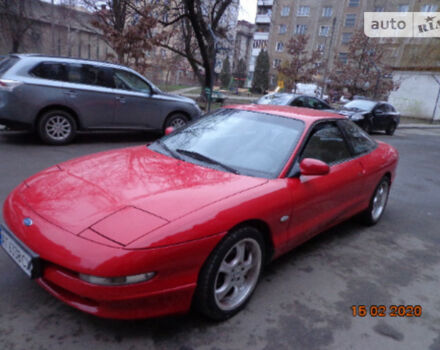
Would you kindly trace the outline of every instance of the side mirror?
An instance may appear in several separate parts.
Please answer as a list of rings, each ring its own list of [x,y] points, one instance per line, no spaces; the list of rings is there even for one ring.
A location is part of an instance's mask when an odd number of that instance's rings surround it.
[[[326,163],[317,159],[308,158],[304,158],[300,163],[300,171],[301,175],[307,175],[311,176],[318,175],[325,175],[329,173],[330,169],[329,165]]]
[[[165,135],[168,135],[175,131],[174,127],[170,126],[171,127],[167,127],[165,130]]]

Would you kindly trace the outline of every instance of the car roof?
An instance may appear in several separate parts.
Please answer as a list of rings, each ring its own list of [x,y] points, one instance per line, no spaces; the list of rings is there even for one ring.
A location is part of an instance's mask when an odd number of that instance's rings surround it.
[[[274,105],[265,105],[250,104],[246,105],[229,105],[222,108],[239,109],[249,111],[258,112],[276,115],[301,120],[309,124],[314,122],[319,119],[347,119],[347,117],[336,113],[329,112],[325,112],[321,110],[316,110],[308,108]]]
[[[126,69],[130,68],[119,64],[118,64],[102,61],[93,60],[80,58],[69,57],[57,56],[46,55],[31,53],[22,54],[22,53],[17,54],[13,53],[15,54],[11,54],[8,56],[23,58],[31,57],[32,58],[38,58],[42,60],[46,60],[45,59],[49,60],[66,62],[70,62],[87,63],[94,64],[102,66],[108,66]]]

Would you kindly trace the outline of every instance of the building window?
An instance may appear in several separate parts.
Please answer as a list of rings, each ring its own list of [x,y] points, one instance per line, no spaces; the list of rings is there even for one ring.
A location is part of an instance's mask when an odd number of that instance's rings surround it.
[[[323,7],[322,12],[322,17],[331,17],[332,15],[332,7]]]
[[[296,25],[295,32],[295,34],[302,34],[302,35],[306,34],[307,30],[307,25],[301,24],[303,25]]]
[[[409,10],[409,5],[407,4],[403,4],[405,5],[399,5],[398,10],[400,12],[408,12]]]
[[[325,44],[322,43],[317,45],[317,50],[321,52],[324,52],[325,50]]]
[[[287,26],[283,24],[279,26],[279,34],[285,34],[287,31]]]
[[[329,32],[329,28],[331,27],[327,26],[320,26],[319,31],[319,36],[328,36]]]
[[[310,15],[310,7],[308,6],[301,6],[298,8],[297,15],[298,16],[305,17]]]
[[[351,41],[352,35],[352,33],[343,33],[342,36],[342,44],[347,44]]]
[[[356,18],[356,14],[347,14],[346,16],[345,23],[345,27],[353,27],[355,26]]]
[[[349,0],[349,7],[358,7],[360,2],[360,0]]]
[[[274,59],[273,62],[273,68],[279,68],[281,63],[281,60],[279,59]]]
[[[281,16],[284,17],[289,16],[290,12],[290,7],[286,6],[284,6],[281,11]]]
[[[421,8],[421,12],[436,12],[438,8],[438,5],[430,4],[426,4],[428,5],[423,5]]]
[[[276,51],[281,52],[284,50],[284,46],[283,42],[277,42],[276,47]]]
[[[374,12],[384,12],[385,8],[384,10],[384,7],[375,7],[374,10]]]
[[[346,53],[339,53],[339,61],[345,64],[347,63],[348,58],[348,54]]]

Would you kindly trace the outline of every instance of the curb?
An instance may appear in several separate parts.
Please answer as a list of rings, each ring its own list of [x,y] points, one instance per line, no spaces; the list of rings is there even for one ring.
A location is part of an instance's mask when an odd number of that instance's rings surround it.
[[[440,129],[440,125],[438,124],[402,124],[398,126],[398,129]]]

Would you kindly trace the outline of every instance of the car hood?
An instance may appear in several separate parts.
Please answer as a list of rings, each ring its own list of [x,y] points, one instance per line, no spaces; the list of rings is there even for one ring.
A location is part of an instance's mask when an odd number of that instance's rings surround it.
[[[46,220],[74,234],[78,235],[85,231],[93,230],[124,245],[146,233],[208,205],[235,194],[266,183],[268,180],[237,175],[208,168],[175,159],[150,150],[146,146],[137,147],[101,153],[73,160],[48,169],[28,179],[17,194],[33,211]],[[122,238],[115,228],[123,221],[130,224],[130,233]]]
[[[195,104],[195,102],[193,99],[186,97],[180,95],[167,93],[161,92],[161,94],[160,95],[165,99],[182,102],[188,103]]]

